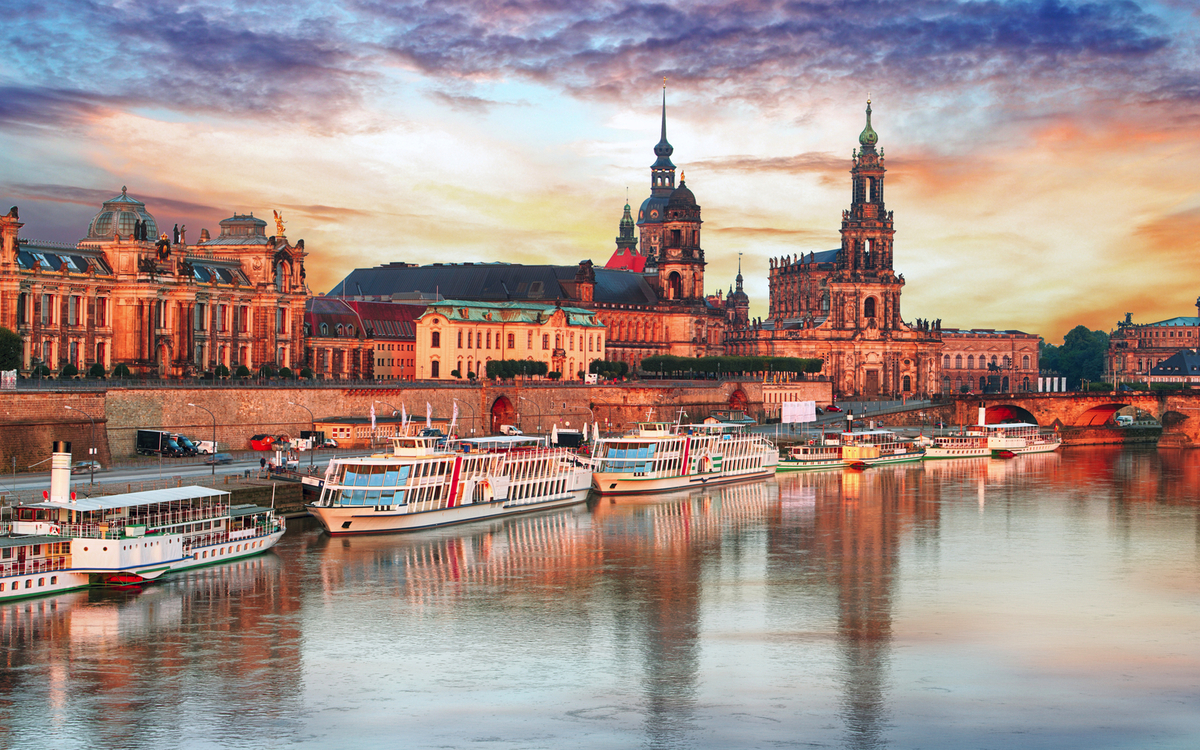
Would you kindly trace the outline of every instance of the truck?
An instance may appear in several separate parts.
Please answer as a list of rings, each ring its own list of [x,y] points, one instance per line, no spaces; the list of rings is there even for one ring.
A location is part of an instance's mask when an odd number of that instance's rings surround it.
[[[135,447],[137,455],[159,455],[173,457],[184,455],[185,451],[170,432],[158,430],[137,429]]]
[[[181,449],[182,451],[182,455],[189,456],[195,456],[199,451],[197,445],[187,437],[181,434],[173,434],[174,439]]]

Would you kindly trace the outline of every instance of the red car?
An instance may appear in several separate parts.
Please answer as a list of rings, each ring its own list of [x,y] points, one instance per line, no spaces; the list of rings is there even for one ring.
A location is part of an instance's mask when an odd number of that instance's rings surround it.
[[[831,404],[825,408],[825,412],[840,412],[843,410],[835,404]]]
[[[250,448],[253,450],[260,450],[265,451],[272,450],[272,445],[276,439],[276,435],[263,434],[255,435],[250,438]]]

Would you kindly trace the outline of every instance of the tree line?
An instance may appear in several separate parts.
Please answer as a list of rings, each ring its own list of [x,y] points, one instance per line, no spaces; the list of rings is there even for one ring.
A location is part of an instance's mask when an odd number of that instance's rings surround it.
[[[642,372],[664,376],[690,378],[708,376],[739,375],[768,373],[813,374],[821,372],[824,362],[819,358],[732,356],[689,358],[666,355],[657,355],[642,359],[640,367]]]

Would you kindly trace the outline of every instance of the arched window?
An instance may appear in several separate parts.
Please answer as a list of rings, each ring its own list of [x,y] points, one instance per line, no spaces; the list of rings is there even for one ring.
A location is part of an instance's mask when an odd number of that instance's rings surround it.
[[[356,329],[352,323],[347,326],[347,335],[354,338]]]
[[[961,377],[955,378],[955,392],[963,392],[963,382]]]
[[[821,297],[820,304],[820,310],[823,312],[828,313],[830,306],[830,298],[828,292],[824,292]]]
[[[440,348],[440,331],[433,331],[431,334],[431,348]],[[434,364],[436,370],[436,360]],[[436,373],[433,377],[437,377]]]
[[[1022,385],[1022,391],[1029,392],[1031,388],[1030,380],[1028,377],[1024,377]]]
[[[436,359],[431,361],[431,378],[440,378],[440,362]]]
[[[876,301],[874,297],[869,297],[865,300],[864,307],[864,316],[868,318],[872,318],[876,317]]]
[[[967,359],[967,370],[974,370],[975,360],[974,355],[969,355]]]
[[[1005,355],[1003,359],[1003,366],[1006,370],[1011,367],[1011,359],[1009,355]]]
[[[979,388],[981,392],[986,391],[986,377],[980,375],[979,382]]]
[[[319,326],[319,331],[321,336],[328,336],[329,332],[329,328],[327,323],[322,322]]]
[[[942,380],[942,388],[943,392],[950,392],[952,384],[950,376],[944,376]]]
[[[507,336],[507,349],[515,349],[515,334],[510,332]]]
[[[1030,365],[1030,359],[1029,355],[1023,355],[1022,362],[1022,369],[1029,369]]]
[[[951,360],[950,355],[946,354],[943,360],[943,369],[947,370],[951,368]]]
[[[956,355],[955,360],[955,369],[962,369],[963,361],[961,353],[960,355]]]
[[[904,375],[902,381],[902,390],[906,392],[911,392],[911,379],[909,375]]]
[[[336,327],[336,333],[337,337],[343,337],[345,333],[345,330],[343,325],[339,323]]]

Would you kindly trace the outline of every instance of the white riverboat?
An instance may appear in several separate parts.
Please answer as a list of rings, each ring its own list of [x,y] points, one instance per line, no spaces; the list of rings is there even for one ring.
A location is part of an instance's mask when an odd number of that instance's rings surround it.
[[[689,425],[667,422],[646,422],[638,425],[636,431],[629,436],[601,439],[594,445],[592,485],[600,494],[646,494],[770,477],[775,473],[780,458],[776,447],[762,435],[745,431],[744,425],[725,423]]]
[[[576,504],[585,501],[590,489],[590,469],[571,449],[542,447],[542,438],[534,436],[502,436],[461,440],[439,448],[436,437],[400,436],[392,438],[393,453],[331,460],[327,470],[320,500],[306,507],[330,535],[412,531]]]
[[[875,429],[845,432],[841,435],[842,458],[850,468],[864,468],[882,465],[919,461],[923,458],[925,449],[915,441],[907,440],[888,430]]]
[[[1052,452],[1061,447],[1061,439],[1057,432],[1029,423],[1003,423],[999,424],[982,424],[969,427],[960,434],[934,437],[933,444],[926,447],[926,459],[964,458],[1011,455]]]
[[[792,446],[780,458],[777,468],[778,472],[805,470],[828,469],[843,469],[848,465],[842,454],[842,444],[837,441],[816,443],[812,444],[804,444]]]
[[[229,505],[229,492],[194,486],[76,499],[69,489],[70,443],[57,443],[52,457],[51,486],[45,501],[14,506],[7,535],[0,536],[0,601],[97,585],[135,585],[159,578],[164,574],[258,554],[274,546],[284,532],[284,522],[271,509],[252,505]]]

